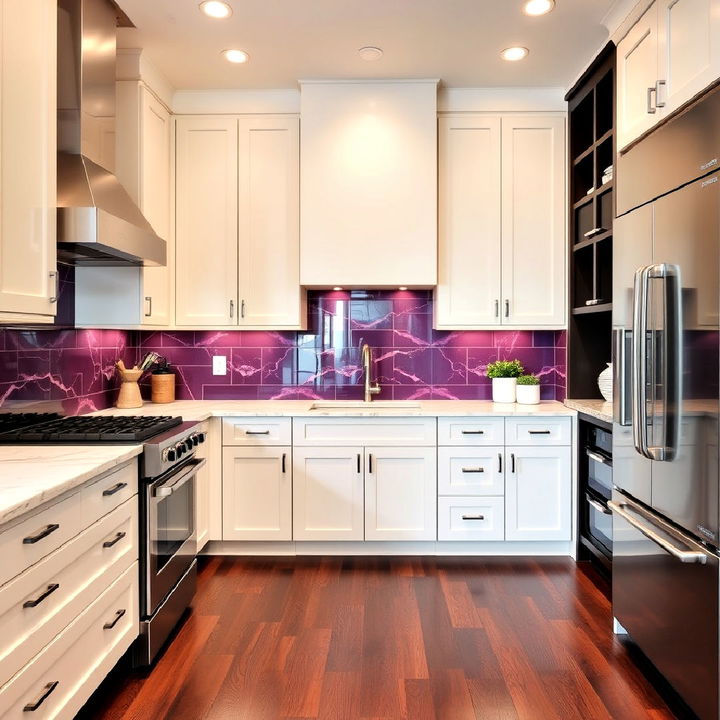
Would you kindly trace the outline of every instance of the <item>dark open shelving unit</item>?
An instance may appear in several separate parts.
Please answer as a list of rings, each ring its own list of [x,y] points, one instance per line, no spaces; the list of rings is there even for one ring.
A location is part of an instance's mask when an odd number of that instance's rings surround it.
[[[568,398],[600,398],[596,377],[611,359],[613,224],[615,214],[614,179],[602,184],[604,169],[615,163],[615,44],[609,43],[567,95],[569,118],[569,277]]]

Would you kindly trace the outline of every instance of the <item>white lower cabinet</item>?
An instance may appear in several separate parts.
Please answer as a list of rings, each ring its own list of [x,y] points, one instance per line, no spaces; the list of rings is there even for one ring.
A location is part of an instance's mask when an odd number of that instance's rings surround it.
[[[436,449],[424,447],[407,448],[370,447],[365,449],[366,478],[365,483],[365,539],[372,541],[433,541],[437,539],[436,522],[437,485],[436,478]]]
[[[504,447],[442,447],[438,449],[438,494],[442,496],[466,496],[470,495],[499,496],[504,495],[504,480],[503,461]]]
[[[360,541],[364,540],[364,506],[363,447],[295,447],[293,454],[293,536],[295,540]]]
[[[259,447],[227,447],[223,449],[223,540],[247,540],[288,541],[292,539],[292,447]]]
[[[506,447],[507,464],[505,501],[506,529],[505,539],[509,541],[566,541],[571,539],[572,533],[571,501],[572,495],[571,470],[571,450],[570,446],[526,447]]]
[[[461,497],[439,497],[438,502],[438,541],[501,541],[505,540],[504,529],[504,497]]]

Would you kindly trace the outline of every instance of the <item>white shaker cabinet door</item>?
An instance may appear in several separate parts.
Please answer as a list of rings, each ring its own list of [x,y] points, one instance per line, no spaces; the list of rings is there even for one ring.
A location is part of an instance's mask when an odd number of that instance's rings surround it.
[[[365,488],[365,540],[433,541],[437,539],[437,461],[435,448],[404,448],[370,447],[365,450],[366,477]]]
[[[565,116],[539,114],[535,116],[503,117],[502,124],[502,299],[501,313],[503,325],[523,327],[559,327],[565,324],[566,289],[565,172]]]
[[[236,118],[220,116],[188,116],[177,118],[176,133],[176,325],[181,326],[238,326],[237,230],[238,224],[238,122]]]
[[[439,329],[465,328],[500,324],[501,268],[501,120],[499,116],[475,115],[441,117],[439,121],[439,191],[438,282],[435,295],[435,327]]]
[[[56,58],[57,4],[51,0],[4,0],[0,5],[0,321],[26,319],[32,322],[49,322],[56,312],[56,122]]]
[[[363,518],[363,451],[361,447],[295,447],[293,453],[293,540],[363,541],[364,537]]]
[[[572,525],[571,447],[510,447],[506,448],[505,539],[509,541],[566,541],[571,539]]]

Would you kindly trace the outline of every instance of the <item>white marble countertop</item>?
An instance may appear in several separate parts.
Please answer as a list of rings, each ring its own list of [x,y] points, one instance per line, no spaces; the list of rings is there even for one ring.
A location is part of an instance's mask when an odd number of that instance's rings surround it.
[[[94,445],[90,446],[45,446],[23,445],[19,446],[0,446],[0,526],[28,512],[95,477],[141,454],[141,446]]]
[[[100,415],[180,415],[186,420],[202,421],[212,417],[275,416],[296,417],[351,416],[371,417],[380,416],[411,417],[415,416],[436,417],[491,416],[575,415],[575,410],[555,401],[544,401],[537,405],[497,404],[487,401],[440,400],[416,402],[412,408],[398,401],[397,406],[379,404],[360,407],[341,401],[317,401],[325,408],[313,410],[314,401],[280,401],[276,400],[258,401],[239,400],[235,401],[204,401],[181,400],[166,404],[154,404],[147,401],[142,408],[122,410],[112,408],[96,413]]]
[[[565,402],[566,407],[581,412],[605,422],[609,423],[613,423],[613,404],[604,400],[594,399],[566,399]]]

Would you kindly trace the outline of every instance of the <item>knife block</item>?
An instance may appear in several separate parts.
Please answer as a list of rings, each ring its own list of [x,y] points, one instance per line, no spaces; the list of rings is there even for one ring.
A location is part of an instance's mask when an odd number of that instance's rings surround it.
[[[134,367],[133,369],[119,370],[120,378],[121,382],[119,394],[115,405],[119,409],[124,409],[139,408],[143,406],[143,403],[139,386],[138,381],[144,372]]]

